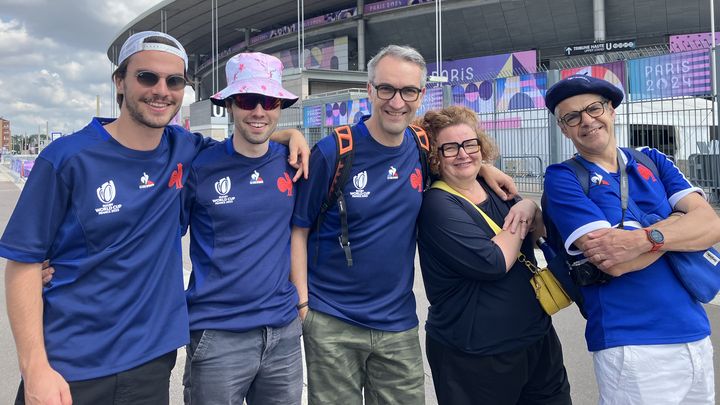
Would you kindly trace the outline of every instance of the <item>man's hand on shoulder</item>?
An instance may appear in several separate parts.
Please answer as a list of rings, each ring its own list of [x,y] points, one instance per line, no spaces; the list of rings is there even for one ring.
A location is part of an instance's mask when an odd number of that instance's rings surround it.
[[[297,170],[293,178],[293,182],[296,182],[301,176],[307,179],[309,174],[309,166],[310,148],[302,132],[294,128],[290,128],[274,132],[271,136],[271,140],[287,145],[289,149],[288,163]]]
[[[52,281],[53,275],[55,271],[54,267],[50,266],[49,264],[49,260],[45,260],[42,264],[42,281],[43,287],[47,287],[50,282]]]
[[[512,178],[500,170],[489,164],[483,164],[480,170],[479,174],[496,194],[502,199],[507,201],[515,197],[518,193],[516,186]]]

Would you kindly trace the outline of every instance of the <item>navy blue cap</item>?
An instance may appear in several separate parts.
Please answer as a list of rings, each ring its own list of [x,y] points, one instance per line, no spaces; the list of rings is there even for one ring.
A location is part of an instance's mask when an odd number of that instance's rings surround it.
[[[574,75],[561,80],[548,89],[545,96],[545,104],[549,111],[554,114],[556,106],[561,102],[567,98],[582,94],[596,94],[602,96],[610,101],[615,109],[621,104],[624,97],[623,91],[608,81],[600,79],[587,75]]]

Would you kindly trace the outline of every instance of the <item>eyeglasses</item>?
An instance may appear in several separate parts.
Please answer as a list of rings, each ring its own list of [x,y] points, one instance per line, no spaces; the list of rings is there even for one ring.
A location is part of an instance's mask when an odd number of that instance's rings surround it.
[[[238,108],[249,111],[254,110],[259,103],[263,110],[270,111],[268,110],[273,110],[281,106],[281,99],[257,94],[249,94],[236,94],[231,97]]]
[[[373,84],[374,89],[375,88],[378,98],[385,100],[390,100],[394,97],[397,92],[400,92],[401,97],[403,101],[409,102],[417,101],[422,91],[422,89],[414,87],[404,87],[399,89],[389,85],[383,84],[377,85]]]
[[[480,143],[479,139],[475,138],[471,138],[466,140],[461,143],[453,142],[445,143],[439,146],[438,150],[439,149],[443,157],[448,158],[454,157],[458,156],[460,148],[464,150],[466,154],[474,154],[480,151]]]
[[[574,111],[566,114],[559,119],[566,125],[572,127],[578,126],[582,121],[582,114],[583,112],[587,113],[590,117],[595,118],[599,117],[604,114],[605,110],[605,105],[609,102],[606,100],[604,101],[597,101],[590,104],[582,110]]]
[[[139,84],[145,87],[153,87],[157,84],[161,77],[157,73],[150,71],[140,71],[135,75]],[[187,84],[187,81],[184,76],[178,75],[170,75],[165,77],[165,82],[168,89],[174,91],[184,89]]]

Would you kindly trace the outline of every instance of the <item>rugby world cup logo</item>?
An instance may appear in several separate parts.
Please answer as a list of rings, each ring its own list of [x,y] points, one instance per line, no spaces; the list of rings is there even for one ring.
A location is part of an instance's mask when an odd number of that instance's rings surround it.
[[[111,214],[119,212],[122,207],[122,204],[114,204],[112,203],[116,196],[116,189],[113,181],[109,180],[96,189],[96,194],[102,205],[101,207],[95,208],[95,212],[99,215]]]
[[[229,192],[231,188],[231,181],[228,175],[225,177],[215,182],[215,188],[216,192],[220,195],[227,195]]]
[[[114,184],[115,183],[111,180],[102,184],[97,190],[97,197],[103,204],[107,204],[111,203],[114,199],[116,195],[116,190]]]
[[[359,173],[353,177],[353,183],[357,190],[362,190],[366,187],[367,183],[367,173],[368,172],[364,171]]]
[[[229,196],[228,194],[230,191],[232,186],[230,176],[225,177],[220,179],[214,183],[214,189],[218,194],[218,198],[212,199],[212,201],[216,206],[228,204],[233,204],[235,197],[233,196]]]
[[[353,184],[355,187],[357,189],[349,194],[354,198],[365,198],[369,196],[370,192],[363,191],[367,185],[368,179],[367,171],[362,171],[353,177]]]

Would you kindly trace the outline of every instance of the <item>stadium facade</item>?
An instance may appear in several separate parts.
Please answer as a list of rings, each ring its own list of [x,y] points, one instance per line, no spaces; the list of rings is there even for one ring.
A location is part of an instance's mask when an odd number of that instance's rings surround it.
[[[119,48],[128,35],[141,30],[160,30],[174,35],[185,45],[190,57],[189,74],[194,83],[197,99],[184,123],[191,129],[219,138],[228,135],[228,123],[223,109],[214,108],[207,98],[225,86],[224,63],[235,53],[250,50],[276,54],[286,65],[285,86],[303,97],[294,109],[284,111],[282,125],[302,128],[312,141],[329,132],[333,126],[350,123],[371,109],[365,91],[367,61],[382,47],[391,43],[413,45],[429,62],[429,74],[446,77],[446,84],[430,83],[421,111],[450,104],[463,104],[475,110],[503,152],[499,165],[518,179],[528,178],[528,189],[536,188],[545,166],[569,156],[573,146],[563,138],[544,108],[543,94],[550,85],[568,74],[582,73],[602,77],[622,88],[628,97],[618,112],[618,135],[621,146],[651,145],[676,158],[680,165],[711,192],[719,190],[720,172],[716,89],[712,82],[711,0],[450,0],[438,1],[406,0],[362,1],[288,0],[167,0],[144,13],[122,30],[108,48],[109,59],[114,62]],[[441,41],[436,34],[436,17],[441,16]]]

